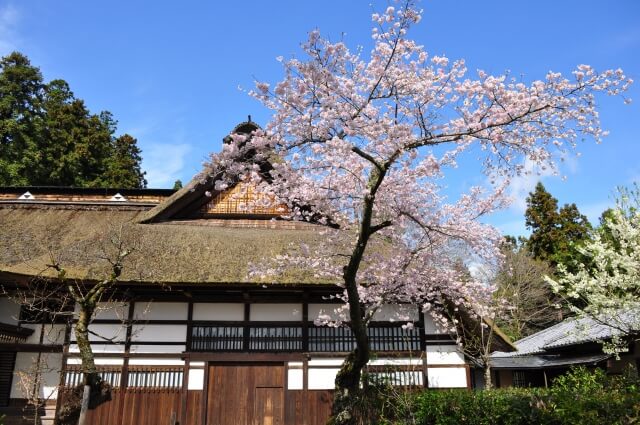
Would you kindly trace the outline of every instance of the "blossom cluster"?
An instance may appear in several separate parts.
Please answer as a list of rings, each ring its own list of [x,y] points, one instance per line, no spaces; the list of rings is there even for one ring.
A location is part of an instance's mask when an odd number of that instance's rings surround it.
[[[305,59],[282,60],[285,77],[275,85],[259,81],[252,95],[273,111],[273,118],[266,128],[227,146],[210,160],[209,171],[218,178],[220,190],[240,180],[249,181],[289,208],[289,219],[310,221],[331,226],[317,246],[276,258],[272,265],[253,272],[259,275],[282,272],[291,267],[311,268],[319,278],[341,281],[353,255],[366,245],[357,270],[358,301],[371,307],[390,302],[416,302],[444,323],[443,309],[463,307],[477,311],[491,295],[491,288],[459,269],[460,260],[489,261],[498,257],[499,234],[493,227],[480,223],[480,218],[508,204],[505,188],[513,177],[526,172],[525,161],[545,167],[553,166],[555,158],[562,157],[586,136],[598,142],[607,134],[601,128],[595,100],[598,93],[622,96],[632,82],[620,69],[601,72],[580,64],[570,78],[551,71],[543,78],[527,84],[507,74],[491,75],[481,70],[470,76],[463,60],[451,60],[443,56],[430,56],[424,47],[407,37],[411,27],[420,21],[421,13],[409,0],[373,16],[372,47],[368,55],[350,51],[344,42],[332,42],[313,31],[304,45]],[[443,195],[446,174],[460,165],[464,156],[479,158],[480,170],[497,183],[490,187],[472,187],[453,201]]]

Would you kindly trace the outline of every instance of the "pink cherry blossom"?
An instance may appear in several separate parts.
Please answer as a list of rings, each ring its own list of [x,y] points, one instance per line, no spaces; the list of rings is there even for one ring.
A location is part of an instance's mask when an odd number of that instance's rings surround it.
[[[283,60],[284,80],[274,86],[259,81],[252,95],[273,111],[272,120],[241,146],[226,146],[223,152],[212,156],[209,165],[211,175],[221,173],[227,185],[246,177],[289,207],[291,219],[333,224],[322,231],[319,245],[293,251],[254,269],[255,276],[282,273],[292,267],[312,268],[316,276],[340,283],[345,289],[343,297],[350,308],[348,315],[352,328],[360,321],[365,324],[382,303],[413,303],[419,305],[448,331],[457,325],[446,319],[445,309],[463,307],[470,312],[483,309],[493,290],[488,284],[472,279],[459,268],[460,260],[496,261],[501,235],[479,219],[507,205],[506,187],[514,176],[527,172],[524,162],[554,168],[556,158],[564,157],[585,138],[599,142],[607,133],[601,129],[596,103],[596,94],[622,95],[632,82],[621,69],[597,72],[588,65],[579,65],[570,78],[551,71],[540,79],[527,84],[507,73],[493,76],[481,70],[470,76],[463,60],[451,60],[443,56],[429,56],[424,48],[406,36],[412,25],[419,21],[421,14],[409,0],[373,16],[372,46],[369,55],[351,52],[343,42],[333,43],[313,30],[303,47],[307,58]],[[496,184],[488,188],[472,187],[453,201],[443,195],[446,175],[460,165],[466,156],[477,158],[482,172]],[[267,176],[254,171],[254,165],[278,156]]]

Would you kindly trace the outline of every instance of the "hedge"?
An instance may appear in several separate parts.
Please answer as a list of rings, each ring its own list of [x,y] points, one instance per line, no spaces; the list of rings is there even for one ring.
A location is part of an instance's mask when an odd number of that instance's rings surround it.
[[[477,391],[459,390],[433,391],[422,391],[414,396],[411,405],[411,415],[403,415],[406,419],[398,418],[386,423],[432,425],[621,425],[640,424],[640,392],[637,377],[607,377],[601,370],[589,371],[583,368],[577,368],[556,379],[552,388],[518,388]]]

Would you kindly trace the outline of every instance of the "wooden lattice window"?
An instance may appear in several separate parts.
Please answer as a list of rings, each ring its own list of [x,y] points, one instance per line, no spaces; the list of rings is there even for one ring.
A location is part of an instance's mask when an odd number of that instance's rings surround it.
[[[252,185],[248,183],[240,183],[232,188],[222,192],[213,197],[208,203],[203,206],[201,212],[210,215],[256,215],[279,216],[287,214],[288,210],[286,205],[277,204],[273,196],[270,196],[259,191]]]
[[[256,324],[237,322],[233,323],[217,322],[201,322],[191,327],[190,351],[213,351],[286,352],[306,351],[315,352],[349,352],[355,348],[355,339],[349,327],[318,327],[309,323],[306,337],[303,326],[299,323],[291,323],[273,322]],[[405,329],[398,325],[384,324],[373,324],[367,330],[372,351],[393,352],[419,351],[421,346],[420,335],[423,329],[416,327]]]

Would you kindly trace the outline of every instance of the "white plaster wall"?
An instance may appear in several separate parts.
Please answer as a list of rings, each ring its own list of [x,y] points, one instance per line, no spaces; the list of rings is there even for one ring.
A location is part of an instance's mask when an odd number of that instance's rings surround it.
[[[116,366],[124,364],[124,359],[120,358],[101,358],[99,357],[94,359],[95,365],[103,365]],[[67,365],[81,365],[81,359],[79,358],[67,358]]]
[[[287,388],[290,390],[299,390],[303,389],[303,369],[288,369],[287,378]]]
[[[299,390],[303,389],[304,382],[303,381],[303,362],[288,362],[287,367],[287,388],[290,390]]]
[[[187,350],[185,345],[132,345],[129,350],[133,353],[181,353]]]
[[[193,320],[228,321],[244,321],[244,304],[240,303],[194,303],[193,308]]]
[[[0,297],[0,322],[7,324],[18,324],[19,315],[20,311],[20,305],[16,303],[12,300],[6,297]]]
[[[186,342],[187,325],[154,325],[148,324],[146,325],[132,325],[132,341],[157,342]]]
[[[188,390],[204,390],[204,369],[190,369],[189,371]]]
[[[335,379],[338,372],[340,368],[308,368],[308,389],[312,390],[317,389],[335,389]]]
[[[427,368],[428,386],[431,388],[467,388],[467,379],[466,368],[462,367],[443,367],[439,368]]]
[[[44,324],[44,328],[41,324],[24,324],[21,326],[34,330],[33,334],[26,338],[25,344],[40,344],[40,334],[42,330],[44,334],[43,339],[43,344],[64,344],[65,329],[65,325],[59,324]]]
[[[131,358],[129,361],[129,365],[145,365],[150,366],[148,365],[157,366],[182,366],[185,364],[184,360],[178,359],[168,359],[146,358]]]
[[[94,319],[105,320],[118,320],[123,321],[127,319],[128,315],[129,303],[123,302],[112,302],[108,303],[98,303],[98,307],[95,313]]]
[[[314,304],[312,303],[308,305],[308,320],[313,321],[321,316],[328,316],[329,320],[335,321],[348,319],[335,311],[343,305],[339,303],[331,304]]]
[[[403,366],[412,365],[420,368],[422,367],[423,359],[418,357],[414,358],[378,358],[370,360],[368,364],[373,366],[384,365],[396,365]]]
[[[276,304],[252,304],[250,307],[250,321],[298,321],[302,320],[302,304],[290,304],[278,303]]]
[[[432,317],[431,314],[427,313],[423,313],[424,321],[424,328],[425,334],[429,335],[430,334],[440,334],[445,333],[441,328],[437,326]]]
[[[94,333],[89,333],[89,341],[94,342],[103,343],[112,341],[113,342],[124,342],[126,339],[126,326],[119,324],[91,324],[88,329]],[[72,330],[70,337],[71,341],[76,341],[75,332],[75,326]]]
[[[92,343],[91,347],[94,353],[94,354],[109,353],[124,353],[124,344],[98,344]],[[69,352],[74,353],[79,353],[78,345],[74,344],[70,344],[69,348]]]
[[[341,358],[318,358],[314,359],[311,359],[307,362],[309,367],[318,366],[339,366],[343,363],[343,359]]]
[[[415,321],[419,320],[418,307],[414,305],[405,305],[407,304],[399,305],[386,304],[379,307],[373,317],[373,321],[385,321],[398,322],[410,320],[411,321]]]
[[[16,360],[14,370],[19,373],[14,373],[10,396],[12,398],[27,398],[25,391],[30,391],[34,382],[30,378],[35,375],[37,369],[37,353],[29,353],[21,352],[16,354]],[[60,378],[60,372],[62,364],[62,353],[41,353],[41,369],[42,384],[39,392],[39,396],[44,399],[57,399],[57,389]],[[21,372],[27,379],[23,381],[19,377]],[[27,384],[26,389],[20,382],[24,382]]]
[[[464,357],[456,345],[440,345],[438,346],[427,346],[426,353],[427,365],[461,364],[465,364]]]
[[[172,302],[136,302],[134,308],[134,320],[187,320],[188,316],[188,303]]]

